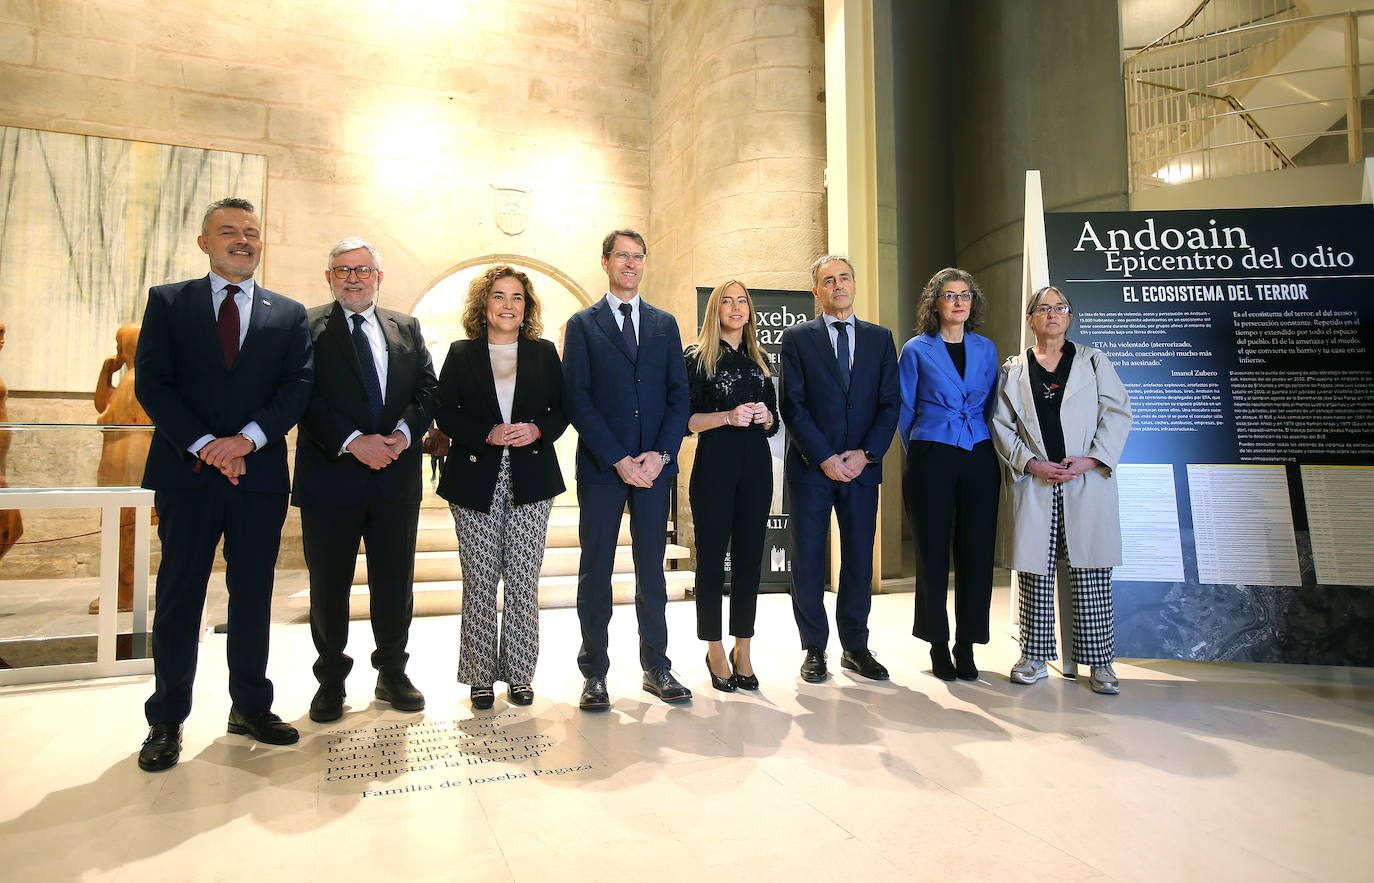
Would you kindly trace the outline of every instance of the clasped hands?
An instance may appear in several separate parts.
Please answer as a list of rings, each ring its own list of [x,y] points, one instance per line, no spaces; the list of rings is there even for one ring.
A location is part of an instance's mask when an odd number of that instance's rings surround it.
[[[1099,465],[1101,461],[1091,457],[1067,457],[1059,463],[1045,460],[1030,460],[1024,470],[1052,484],[1062,484],[1073,480]]]
[[[839,454],[835,454],[820,463],[820,467],[823,473],[832,480],[847,483],[858,477],[868,465],[866,456],[862,450],[852,449]]]
[[[769,425],[773,422],[773,416],[766,405],[761,402],[751,402],[741,404],[730,410],[724,412],[726,424],[735,427],[744,427],[754,423]]]
[[[254,443],[240,433],[232,436],[216,438],[202,446],[197,456],[205,463],[219,470],[232,484],[237,485],[239,479],[246,471],[244,458],[255,449]]]
[[[530,444],[538,438],[541,433],[538,427],[532,423],[502,423],[493,427],[485,440],[488,445],[501,446],[522,447]]]
[[[396,460],[406,449],[409,443],[407,437],[401,430],[397,429],[390,434],[384,436],[379,434],[361,435],[353,439],[346,448],[355,458],[373,470],[381,470]]]
[[[650,488],[663,469],[662,455],[656,451],[648,451],[634,457],[626,456],[613,464],[622,482],[634,487]]]

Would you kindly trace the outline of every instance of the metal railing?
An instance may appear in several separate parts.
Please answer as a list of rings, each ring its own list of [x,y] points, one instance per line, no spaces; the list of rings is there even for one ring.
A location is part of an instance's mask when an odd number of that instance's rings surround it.
[[[1374,82],[1374,9],[1313,15],[1295,0],[1204,0],[1182,25],[1130,56],[1124,64],[1131,191],[1182,182],[1334,162],[1360,162],[1365,155],[1364,103]],[[1370,61],[1361,62],[1361,43]]]

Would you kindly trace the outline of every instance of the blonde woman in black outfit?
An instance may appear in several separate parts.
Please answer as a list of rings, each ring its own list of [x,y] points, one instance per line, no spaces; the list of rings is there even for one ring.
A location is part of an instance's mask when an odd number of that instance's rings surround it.
[[[758,345],[755,318],[750,295],[744,285],[733,280],[716,287],[708,300],[699,339],[685,350],[691,411],[687,431],[700,435],[689,490],[697,546],[696,599],[699,638],[708,643],[706,660],[713,687],[723,691],[759,688],[750,655],[768,514],[772,497],[772,463],[767,439],[778,431],[776,395],[767,360]],[[731,584],[729,630],[736,640],[728,658],[722,643],[722,603],[727,549],[731,556]]]

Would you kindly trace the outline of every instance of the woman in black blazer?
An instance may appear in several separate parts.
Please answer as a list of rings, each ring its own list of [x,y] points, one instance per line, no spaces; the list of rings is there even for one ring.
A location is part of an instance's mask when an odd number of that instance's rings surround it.
[[[553,498],[565,489],[553,444],[569,424],[561,402],[562,370],[555,344],[541,338],[540,306],[527,275],[509,266],[497,264],[472,280],[465,302],[462,322],[469,339],[452,343],[441,372],[437,398],[436,425],[453,440],[437,493],[449,502],[458,538],[463,587],[458,680],[470,686],[473,708],[489,709],[494,701],[493,683],[506,682],[511,703],[528,706],[533,700],[531,682],[538,655],[538,582]],[[504,612],[498,629],[496,589],[504,579]]]

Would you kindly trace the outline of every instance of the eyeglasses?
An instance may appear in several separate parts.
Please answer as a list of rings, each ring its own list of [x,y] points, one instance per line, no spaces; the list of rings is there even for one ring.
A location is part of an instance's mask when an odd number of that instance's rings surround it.
[[[339,266],[330,268],[334,278],[340,280],[347,280],[351,274],[356,274],[357,278],[361,280],[365,280],[370,278],[376,268],[369,266],[358,266],[354,267],[344,266]]]
[[[1033,312],[1043,316],[1047,316],[1051,313],[1055,313],[1061,315],[1067,315],[1072,311],[1068,304],[1061,303],[1052,305],[1046,304],[1035,307]]]
[[[948,303],[963,302],[970,302],[973,298],[973,294],[967,290],[963,292],[941,292],[938,296]]]
[[[642,252],[633,253],[621,251],[614,251],[611,256],[620,262],[626,262],[632,259],[637,262],[642,263],[646,260],[647,255]]]

